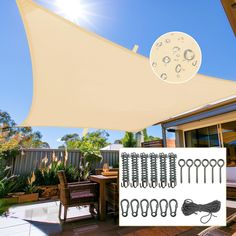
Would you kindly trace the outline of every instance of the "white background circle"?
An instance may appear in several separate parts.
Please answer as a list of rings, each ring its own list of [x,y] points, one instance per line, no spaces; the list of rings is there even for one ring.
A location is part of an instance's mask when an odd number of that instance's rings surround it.
[[[185,33],[181,32],[169,32],[162,35],[156,40],[152,46],[149,59],[151,67],[156,76],[162,80],[169,83],[183,83],[188,81],[194,77],[197,73],[200,68],[202,60],[202,55],[201,50],[196,40],[189,35]]]

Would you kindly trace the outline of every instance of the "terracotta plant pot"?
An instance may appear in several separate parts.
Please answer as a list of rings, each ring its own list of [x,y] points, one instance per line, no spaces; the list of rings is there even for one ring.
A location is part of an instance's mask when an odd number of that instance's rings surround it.
[[[18,198],[18,203],[22,203],[31,202],[37,201],[38,199],[39,194],[37,193],[30,193],[32,194],[28,194],[20,195]]]

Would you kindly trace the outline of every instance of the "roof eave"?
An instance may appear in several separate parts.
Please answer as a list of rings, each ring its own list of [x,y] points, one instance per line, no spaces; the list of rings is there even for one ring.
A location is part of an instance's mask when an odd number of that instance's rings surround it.
[[[199,114],[203,112],[212,110],[226,105],[231,104],[236,102],[236,97],[234,97],[227,100],[222,101],[218,103],[215,103],[211,105],[210,104],[200,108],[193,111],[192,111],[182,114],[176,116],[162,121],[155,124],[153,126],[157,125],[164,124],[175,121],[185,118],[191,117],[191,116]]]

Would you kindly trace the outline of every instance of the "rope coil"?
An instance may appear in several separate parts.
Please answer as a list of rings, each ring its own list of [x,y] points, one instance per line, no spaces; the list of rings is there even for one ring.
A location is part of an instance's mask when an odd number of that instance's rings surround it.
[[[187,216],[191,215],[192,214],[197,214],[197,212],[208,212],[208,214],[203,216],[200,218],[200,222],[204,224],[208,223],[212,217],[216,217],[216,216],[212,214],[215,213],[219,211],[221,207],[221,202],[217,200],[211,202],[207,204],[197,204],[192,201],[193,200],[187,199],[186,199],[183,204],[181,209],[184,215]],[[209,219],[207,221],[203,221],[203,218],[208,217],[209,215]]]

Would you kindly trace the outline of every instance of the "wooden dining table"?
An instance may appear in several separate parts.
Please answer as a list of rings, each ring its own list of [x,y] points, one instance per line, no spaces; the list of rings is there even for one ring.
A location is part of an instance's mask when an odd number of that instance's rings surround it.
[[[114,182],[116,182],[118,177],[116,176],[112,176],[94,175],[90,175],[90,180],[99,184],[99,207],[98,211],[99,215],[99,219],[102,221],[104,221],[106,216],[106,205],[105,192],[106,184]]]

